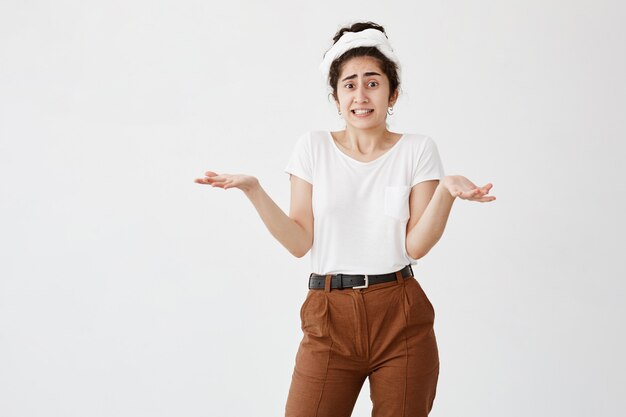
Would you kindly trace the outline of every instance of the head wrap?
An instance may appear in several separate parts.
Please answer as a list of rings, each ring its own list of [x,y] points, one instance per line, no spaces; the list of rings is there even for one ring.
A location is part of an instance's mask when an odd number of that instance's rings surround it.
[[[400,78],[400,64],[398,59],[390,45],[389,41],[384,33],[376,29],[370,28],[359,32],[345,32],[335,44],[325,53],[324,58],[319,67],[326,81],[328,79],[330,68],[333,61],[347,51],[354,48],[368,46],[375,47],[388,58],[396,64],[398,68],[398,75]]]

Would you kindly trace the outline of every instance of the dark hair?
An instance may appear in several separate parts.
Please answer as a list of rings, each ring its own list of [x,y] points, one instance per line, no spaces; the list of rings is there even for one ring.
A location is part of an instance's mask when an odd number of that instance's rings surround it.
[[[382,70],[389,80],[390,84],[389,99],[399,87],[400,83],[398,75],[398,66],[375,47],[357,47],[347,51],[332,62],[329,71],[329,83],[333,91],[332,94],[337,101],[337,85],[342,65],[350,59],[355,57],[368,56],[378,60]],[[380,31],[386,36],[384,28],[377,24],[369,21],[355,23],[350,26],[341,28],[335,35],[333,39],[333,45],[338,41],[345,32],[359,32],[368,29],[375,29]]]

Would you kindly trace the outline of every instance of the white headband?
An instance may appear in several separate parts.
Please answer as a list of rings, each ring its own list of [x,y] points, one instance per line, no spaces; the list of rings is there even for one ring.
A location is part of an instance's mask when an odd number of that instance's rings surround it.
[[[335,44],[325,53],[324,58],[319,68],[327,82],[331,65],[333,61],[347,51],[357,47],[370,46],[375,47],[388,58],[396,64],[398,68],[398,77],[400,77],[400,64],[398,59],[390,45],[387,38],[384,33],[376,29],[371,28],[358,32],[345,32]]]

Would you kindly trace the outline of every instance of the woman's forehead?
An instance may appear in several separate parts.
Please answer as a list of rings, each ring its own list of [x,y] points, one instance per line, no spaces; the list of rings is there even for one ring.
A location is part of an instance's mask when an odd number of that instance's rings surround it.
[[[355,57],[343,63],[341,70],[340,78],[344,78],[342,76],[356,74],[360,75],[367,72],[370,73],[377,73],[382,75],[383,73],[379,63],[377,59],[370,57]]]

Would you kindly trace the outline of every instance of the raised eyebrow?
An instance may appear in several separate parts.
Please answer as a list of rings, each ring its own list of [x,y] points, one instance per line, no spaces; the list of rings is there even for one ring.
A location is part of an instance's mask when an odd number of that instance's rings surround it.
[[[366,77],[376,75],[380,76],[382,74],[380,74],[376,72],[365,72],[363,75]],[[357,74],[352,74],[354,75],[351,75],[342,79],[342,82],[352,79],[356,78],[357,76]]]

